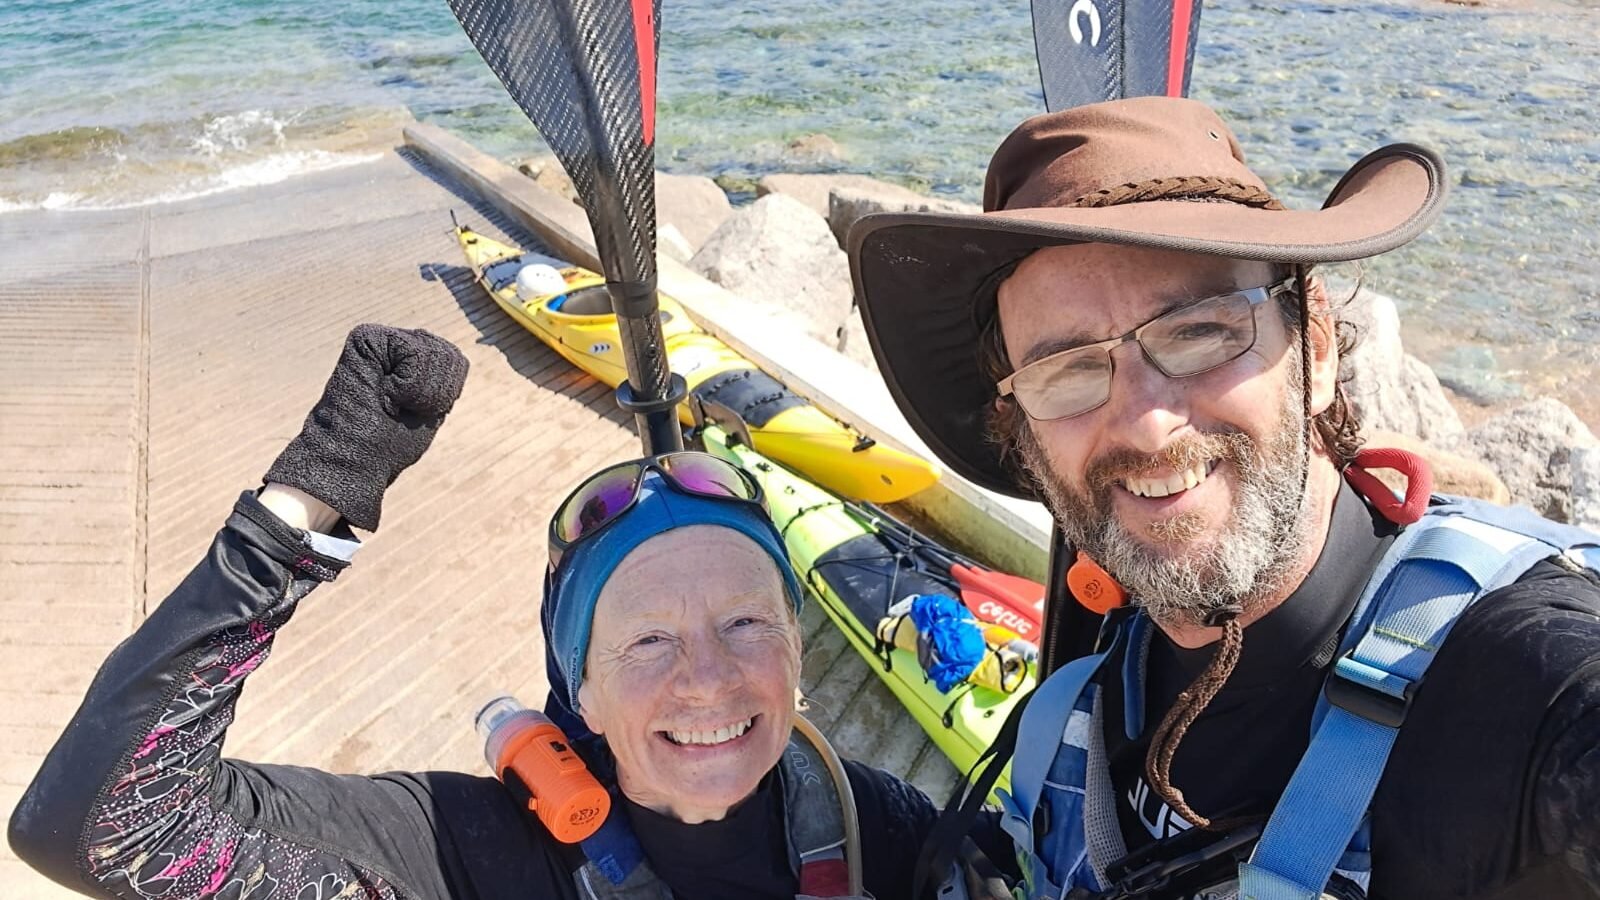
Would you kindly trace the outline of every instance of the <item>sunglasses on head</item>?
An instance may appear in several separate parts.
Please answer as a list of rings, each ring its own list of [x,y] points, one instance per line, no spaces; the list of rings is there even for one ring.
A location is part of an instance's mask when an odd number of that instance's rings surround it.
[[[549,564],[553,569],[573,545],[591,537],[619,519],[637,504],[646,475],[653,473],[668,487],[688,495],[753,504],[766,513],[767,509],[760,485],[737,465],[702,452],[678,451],[617,464],[595,473],[574,489],[558,507],[549,527]]]
[[[1254,346],[1257,338],[1255,311],[1260,305],[1296,288],[1295,277],[1269,286],[1244,289],[1201,299],[1153,318],[1125,334],[1104,341],[1059,351],[1027,364],[996,384],[1000,397],[1013,397],[1029,417],[1038,420],[1056,420],[1084,414],[1102,406],[1109,399],[1115,364],[1110,351],[1127,342],[1137,342],[1146,358],[1167,377],[1184,377],[1204,373],[1239,358]]]

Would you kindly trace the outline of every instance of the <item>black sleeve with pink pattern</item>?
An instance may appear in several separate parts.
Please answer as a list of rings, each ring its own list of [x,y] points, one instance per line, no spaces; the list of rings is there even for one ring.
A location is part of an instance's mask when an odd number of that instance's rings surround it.
[[[100,669],[82,705],[19,803],[10,823],[10,842],[19,856],[55,880],[82,892],[131,900],[356,900],[459,897],[450,883],[461,863],[435,826],[426,776],[357,777],[223,760],[220,751],[243,681],[265,661],[277,632],[313,587],[336,576],[346,563],[314,552],[303,533],[283,525],[247,491],[203,561]]]

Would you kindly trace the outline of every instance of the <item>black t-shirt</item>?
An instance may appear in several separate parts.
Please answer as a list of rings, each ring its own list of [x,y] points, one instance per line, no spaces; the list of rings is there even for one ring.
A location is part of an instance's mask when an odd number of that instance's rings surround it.
[[[771,773],[755,794],[722,820],[688,825],[624,799],[624,806],[635,833],[655,872],[669,885],[694,885],[694,896],[710,898],[750,898],[754,900],[792,900],[796,884],[787,853],[782,804]]]
[[[1519,582],[1480,599],[1458,622],[1419,688],[1373,801],[1373,898],[1392,900],[1438,897],[1600,898],[1600,590],[1590,578],[1549,562],[1538,565]],[[1282,605],[1246,629],[1240,661],[1229,681],[1188,731],[1172,763],[1172,781],[1198,813],[1213,818],[1270,814],[1308,744],[1310,718],[1348,616],[1395,530],[1346,485],[1337,500],[1326,546],[1306,581]],[[1128,737],[1118,657],[1105,670],[1105,737],[1121,830],[1131,852],[1189,827],[1147,785],[1143,769],[1150,735],[1176,697],[1209,662],[1214,646],[1186,651],[1151,628],[1144,715]]]
[[[1245,630],[1240,660],[1224,687],[1188,731],[1173,762],[1171,777],[1195,811],[1212,818],[1269,813],[1290,777],[1308,740],[1313,701],[1323,682],[1342,629],[1370,574],[1397,531],[1392,525],[1370,516],[1361,498],[1346,486],[1339,495],[1321,558],[1297,591],[1283,604]],[[1188,829],[1188,823],[1169,809],[1145,781],[1145,761],[1150,736],[1162,714],[1210,663],[1215,645],[1190,650],[1177,646],[1153,629],[1146,663],[1145,722],[1133,724],[1140,736],[1130,740],[1123,717],[1122,679],[1108,677],[1106,710],[1117,710],[1107,721],[1106,745],[1124,838],[1130,850]],[[1283,748],[1279,753],[1241,753],[1241,742],[1261,747]]]
[[[623,799],[629,819],[655,873],[669,886],[692,886],[674,891],[683,900],[793,900],[799,883],[790,865],[781,789],[771,774],[752,797],[720,821],[688,825]],[[936,813],[927,797],[888,773],[846,760],[845,766],[857,804],[862,846],[864,887],[879,900],[910,896],[910,878],[922,838],[930,828]]]

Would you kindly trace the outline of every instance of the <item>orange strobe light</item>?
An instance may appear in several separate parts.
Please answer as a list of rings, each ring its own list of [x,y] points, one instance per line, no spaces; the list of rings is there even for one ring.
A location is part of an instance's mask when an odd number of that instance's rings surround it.
[[[1068,587],[1079,603],[1093,612],[1103,615],[1127,602],[1126,592],[1114,578],[1085,554],[1080,552],[1067,574]]]
[[[554,838],[563,843],[575,844],[593,835],[604,822],[610,810],[610,797],[570,746],[566,736],[544,713],[528,709],[512,697],[502,696],[490,702],[478,713],[474,725],[485,742],[485,758],[494,774],[535,814]]]

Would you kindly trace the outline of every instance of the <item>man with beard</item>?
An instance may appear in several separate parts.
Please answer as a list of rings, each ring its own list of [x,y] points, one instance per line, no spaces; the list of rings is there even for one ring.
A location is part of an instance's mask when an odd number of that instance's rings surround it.
[[[1217,114],[1191,100],[1141,97],[1053,113],[1023,122],[990,162],[983,215],[916,213],[869,216],[852,229],[847,247],[868,333],[891,390],[913,426],[952,469],[983,487],[1047,503],[1092,583],[1108,572],[1131,602],[1107,614],[1096,654],[1066,664],[1040,686],[1021,721],[1004,815],[1030,897],[1472,898],[1600,898],[1600,600],[1593,537],[1521,511],[1433,496],[1425,463],[1403,452],[1366,450],[1341,383],[1340,363],[1355,337],[1313,266],[1382,254],[1415,238],[1438,215],[1447,183],[1438,157],[1412,144],[1383,147],[1352,166],[1318,212],[1286,210],[1246,165],[1237,142]],[[1408,476],[1404,498],[1393,496],[1366,469],[1383,466]]]

